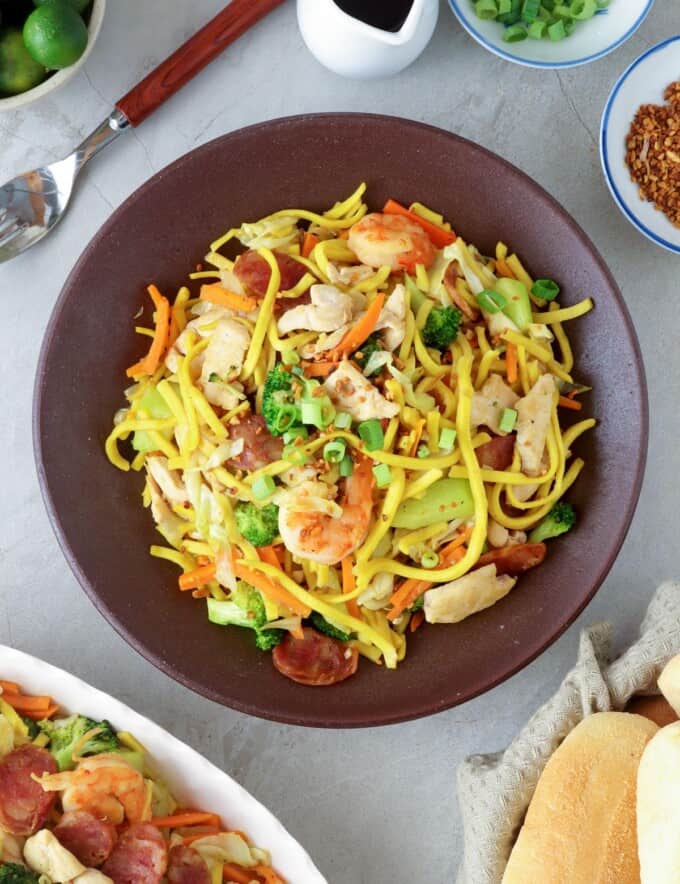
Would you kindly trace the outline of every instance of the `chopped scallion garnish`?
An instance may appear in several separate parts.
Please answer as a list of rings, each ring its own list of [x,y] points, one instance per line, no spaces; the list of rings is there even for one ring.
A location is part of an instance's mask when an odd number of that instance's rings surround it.
[[[265,475],[260,477],[253,483],[252,488],[253,494],[257,500],[263,500],[269,497],[276,489],[275,483],[271,476]]]
[[[518,416],[518,412],[514,409],[510,408],[504,408],[499,423],[500,430],[505,433],[509,433],[514,430]]]
[[[391,471],[388,465],[383,463],[381,463],[373,466],[372,470],[375,478],[377,487],[382,488],[386,487],[391,483],[392,479]]]
[[[382,426],[379,420],[374,418],[363,422],[358,425],[357,431],[365,446],[368,451],[372,451],[381,449],[384,443],[384,435]]]

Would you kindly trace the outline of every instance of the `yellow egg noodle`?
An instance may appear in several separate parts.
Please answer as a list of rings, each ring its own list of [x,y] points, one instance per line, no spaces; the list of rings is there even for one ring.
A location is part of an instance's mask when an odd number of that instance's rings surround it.
[[[542,563],[552,539],[567,532],[575,522],[574,508],[562,499],[582,471],[585,462],[571,453],[576,440],[596,423],[579,415],[587,388],[574,379],[575,357],[564,328],[594,308],[591,297],[564,306],[558,302],[559,286],[549,278],[533,280],[519,258],[502,242],[489,257],[457,235],[445,218],[417,201],[407,208],[390,199],[382,212],[368,212],[365,184],[323,213],[293,207],[232,229],[212,243],[206,257],[172,301],[150,285],[154,318],[135,327],[150,350],[128,373],[133,381],[104,448],[116,468],[145,472],[143,499],[167,545],[152,545],[151,554],[181,568],[180,589],[206,601],[210,622],[249,629],[258,648],[274,651],[274,663],[283,674],[305,684],[330,684],[354,673],[359,655],[393,669],[406,654],[407,634],[424,623],[458,622],[506,595],[523,572]]]

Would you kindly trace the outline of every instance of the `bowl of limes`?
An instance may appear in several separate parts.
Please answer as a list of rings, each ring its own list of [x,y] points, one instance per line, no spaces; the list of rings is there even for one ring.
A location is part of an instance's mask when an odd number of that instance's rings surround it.
[[[18,109],[63,86],[85,62],[98,36],[104,16],[106,0],[0,0],[0,111]]]

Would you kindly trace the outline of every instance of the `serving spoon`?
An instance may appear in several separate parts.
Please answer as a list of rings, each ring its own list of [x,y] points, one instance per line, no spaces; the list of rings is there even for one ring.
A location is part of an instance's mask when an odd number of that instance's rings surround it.
[[[66,158],[19,175],[0,188],[0,262],[8,261],[37,243],[56,225],[67,209],[78,175],[86,163],[127,129],[138,125],[242,34],[285,0],[233,0],[222,11],[120,99],[106,119]]]

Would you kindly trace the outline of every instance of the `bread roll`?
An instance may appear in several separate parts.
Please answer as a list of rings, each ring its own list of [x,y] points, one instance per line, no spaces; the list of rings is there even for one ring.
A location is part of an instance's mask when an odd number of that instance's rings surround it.
[[[662,728],[648,744],[643,753],[638,772],[637,821],[639,852],[642,884],[679,884],[680,875],[680,721]]]
[[[674,657],[667,663],[658,680],[659,689],[678,715],[680,716],[680,655]]]
[[[550,759],[539,781],[503,878],[503,884],[640,884],[636,832],[636,782],[638,765],[645,746],[659,728],[649,720],[637,715],[610,712],[595,714],[583,720],[566,738]]]
[[[636,696],[631,699],[625,709],[626,712],[644,716],[656,723],[659,727],[663,727],[678,720],[678,716],[665,697],[657,695],[653,696]]]

